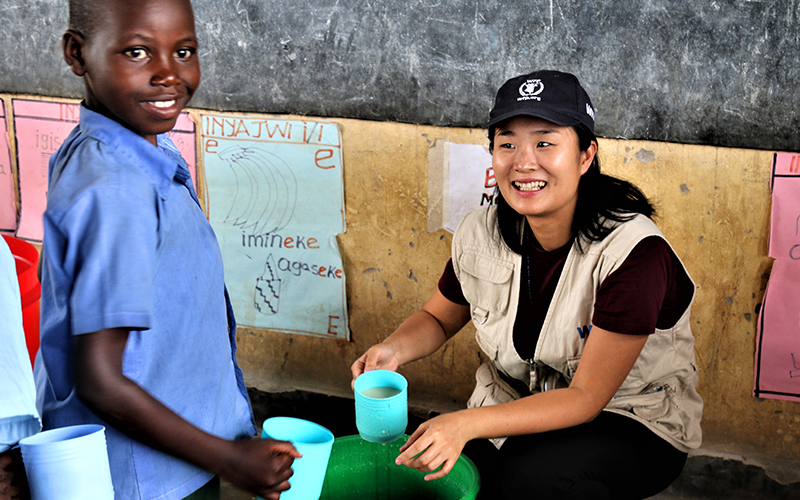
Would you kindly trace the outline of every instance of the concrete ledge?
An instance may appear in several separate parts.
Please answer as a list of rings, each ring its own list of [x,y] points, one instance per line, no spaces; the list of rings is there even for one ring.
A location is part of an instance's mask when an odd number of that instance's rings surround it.
[[[747,500],[751,499],[790,500],[800,499],[800,464],[792,461],[785,461],[762,457],[749,457],[701,449],[690,455],[684,470],[676,481],[664,492],[652,498],[652,500],[693,500],[706,499]]]

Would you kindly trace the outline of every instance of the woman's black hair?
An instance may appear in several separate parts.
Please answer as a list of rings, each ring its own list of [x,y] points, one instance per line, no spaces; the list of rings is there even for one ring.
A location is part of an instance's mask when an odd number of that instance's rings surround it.
[[[582,251],[582,240],[586,242],[602,241],[614,228],[617,224],[607,224],[607,221],[618,223],[625,222],[640,214],[650,217],[655,216],[655,209],[639,188],[627,181],[601,173],[599,157],[596,153],[593,161],[586,173],[581,176],[578,188],[578,198],[572,224],[572,234],[577,237],[578,247]],[[525,217],[510,207],[496,187],[494,198],[497,209],[498,226],[502,239],[511,250],[520,254],[524,253],[521,231],[528,226]],[[578,136],[579,148],[585,152],[596,138],[592,132],[582,125],[573,126]],[[489,128],[490,153],[494,146],[494,136],[497,126]]]

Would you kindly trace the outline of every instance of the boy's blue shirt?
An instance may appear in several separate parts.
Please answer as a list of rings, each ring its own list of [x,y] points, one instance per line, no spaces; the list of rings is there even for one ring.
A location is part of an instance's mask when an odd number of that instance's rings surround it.
[[[242,374],[235,360],[235,322],[224,284],[222,261],[216,237],[200,207],[184,160],[166,135],[158,135],[158,149],[122,125],[82,106],[80,122],[50,161],[48,204],[44,217],[44,263],[42,271],[41,350],[35,369],[38,402],[45,428],[103,422],[80,402],[75,393],[71,352],[72,336],[118,327],[131,329],[123,360],[123,373],[190,423],[226,439],[250,438],[256,431]],[[181,499],[209,481],[211,474],[187,463],[154,450],[131,439],[105,425],[116,499]]]

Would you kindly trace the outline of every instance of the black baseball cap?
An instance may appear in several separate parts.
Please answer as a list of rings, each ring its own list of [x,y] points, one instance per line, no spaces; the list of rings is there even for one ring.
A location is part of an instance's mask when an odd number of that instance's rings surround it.
[[[490,127],[516,116],[524,115],[540,118],[564,126],[585,125],[594,135],[594,109],[588,95],[573,74],[549,70],[541,70],[513,78],[505,82],[498,91],[486,128]]]

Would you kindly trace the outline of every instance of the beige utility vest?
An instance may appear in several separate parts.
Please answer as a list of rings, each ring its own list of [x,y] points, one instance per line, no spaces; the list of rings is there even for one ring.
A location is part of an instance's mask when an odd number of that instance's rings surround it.
[[[476,340],[491,362],[481,366],[476,375],[477,385],[467,406],[474,407],[505,403],[522,396],[496,372],[523,382],[533,393],[569,385],[576,371],[591,324],[596,292],[604,279],[621,265],[634,247],[647,236],[664,236],[650,219],[641,215],[619,225],[601,242],[583,243],[583,253],[574,243],[567,257],[538,339],[533,360],[522,360],[513,346],[513,329],[517,311],[523,259],[503,243],[496,223],[496,206],[468,214],[460,223],[453,238],[452,261],[477,330]],[[627,416],[645,424],[654,432],[685,453],[701,445],[700,422],[703,402],[696,390],[697,376],[694,353],[694,340],[690,326],[690,305],[674,326],[664,330],[658,329],[650,336],[627,378],[604,410]],[[505,439],[499,439],[494,442],[499,447]]]

